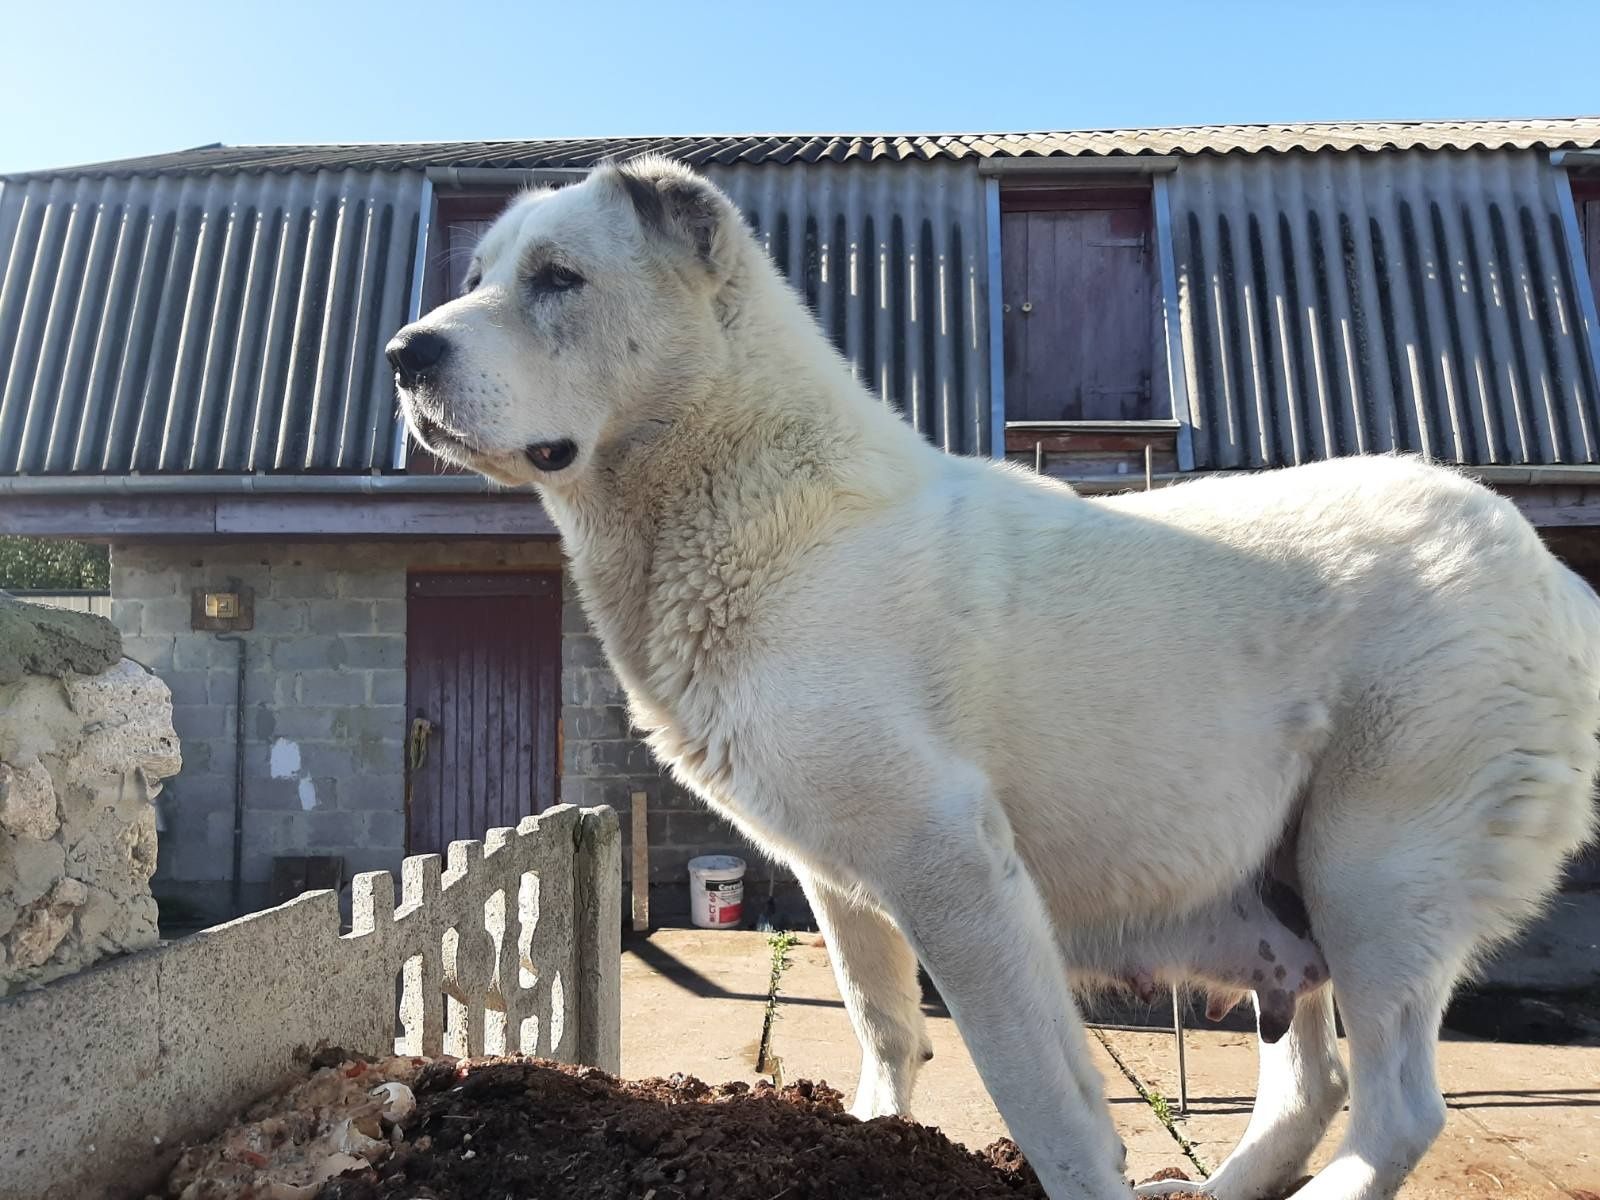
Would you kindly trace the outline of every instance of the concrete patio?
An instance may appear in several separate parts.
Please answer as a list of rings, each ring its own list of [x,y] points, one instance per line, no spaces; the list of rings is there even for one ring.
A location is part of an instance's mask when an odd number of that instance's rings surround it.
[[[1448,1034],[1440,1050],[1440,1069],[1450,1113],[1445,1132],[1402,1195],[1410,1200],[1454,1200],[1469,1196],[1600,1200],[1600,1045],[1590,1038],[1578,1045],[1505,1044]],[[711,1081],[762,1079],[755,1069],[772,962],[767,938],[758,933],[664,930],[625,941],[623,975],[623,1072],[633,1078],[683,1071]],[[1246,1127],[1255,1081],[1254,1038],[1246,1033],[1191,1030],[1186,1037],[1190,1108],[1169,1130],[1140,1091],[1174,1099],[1178,1093],[1171,1032],[1102,1032],[1092,1046],[1136,1179],[1175,1165],[1195,1173],[1176,1137],[1181,1135],[1206,1167],[1215,1167]],[[786,1079],[824,1080],[848,1092],[855,1078],[859,1055],[820,938],[802,934],[783,976],[772,1046]],[[952,1021],[939,1008],[929,1008],[935,1056],[918,1080],[917,1116],[976,1149],[1003,1135],[1004,1128],[975,1071]],[[1320,1153],[1323,1162],[1335,1143],[1331,1136]]]

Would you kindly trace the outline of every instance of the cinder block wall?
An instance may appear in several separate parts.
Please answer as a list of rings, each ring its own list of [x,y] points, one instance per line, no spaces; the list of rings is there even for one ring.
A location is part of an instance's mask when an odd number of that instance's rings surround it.
[[[406,577],[409,570],[560,569],[560,551],[554,540],[510,543],[117,544],[112,553],[112,618],[124,634],[127,653],[164,678],[173,692],[175,727],[183,744],[184,769],[160,797],[164,824],[155,885],[158,895],[185,900],[206,920],[226,915],[231,867],[234,796],[234,728],[237,646],[190,628],[191,589],[253,588],[256,625],[246,638],[244,878],[246,908],[266,903],[274,855],[342,854],[349,870],[396,869],[404,851],[404,740],[406,728]],[[629,840],[631,795],[648,795],[653,913],[669,921],[687,913],[686,863],[698,853],[737,852],[749,861],[752,900],[764,900],[771,869],[732,829],[664,775],[629,728],[621,690],[586,622],[569,576],[564,588],[562,654],[564,756],[560,795],[566,803],[614,806]]]

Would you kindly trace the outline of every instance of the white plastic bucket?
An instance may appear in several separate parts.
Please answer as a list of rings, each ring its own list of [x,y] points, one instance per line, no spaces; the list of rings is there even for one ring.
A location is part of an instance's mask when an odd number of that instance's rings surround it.
[[[709,855],[695,858],[688,863],[691,917],[694,926],[705,929],[721,929],[738,928],[742,921],[742,908],[746,862],[736,857],[725,855]]]

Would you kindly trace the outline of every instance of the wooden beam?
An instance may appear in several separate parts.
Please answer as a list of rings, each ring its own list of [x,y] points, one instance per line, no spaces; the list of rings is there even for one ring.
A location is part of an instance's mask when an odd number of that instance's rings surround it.
[[[215,527],[215,499],[205,495],[102,497],[40,494],[0,496],[0,535],[22,535],[104,541],[120,538],[163,537],[188,537],[213,534]]]
[[[458,535],[481,536],[551,536],[557,531],[538,499],[528,495],[486,496],[440,494],[415,496],[372,496],[300,495],[220,497],[217,501],[215,530],[218,534],[382,537]]]
[[[646,932],[649,928],[649,851],[647,795],[644,791],[633,791],[630,798],[631,820],[632,927],[635,932]]]
[[[200,493],[169,494],[149,493],[106,496],[87,494],[29,494],[0,496],[0,534],[99,540],[324,537],[399,538],[454,536],[493,537],[552,537],[558,532],[541,504],[531,495],[424,494],[420,495],[259,493],[224,495]]]

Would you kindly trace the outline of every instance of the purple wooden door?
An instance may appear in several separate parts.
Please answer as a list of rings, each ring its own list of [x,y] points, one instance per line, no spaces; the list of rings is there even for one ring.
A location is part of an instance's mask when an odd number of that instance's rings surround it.
[[[407,853],[442,852],[451,840],[482,838],[488,828],[511,825],[556,803],[559,764],[561,587],[557,572],[413,574],[408,581]]]
[[[1154,294],[1151,265],[1150,199],[1148,193],[1024,192],[1004,200],[1002,219],[1002,283],[1006,413],[1009,421],[1141,420],[1153,417]]]

